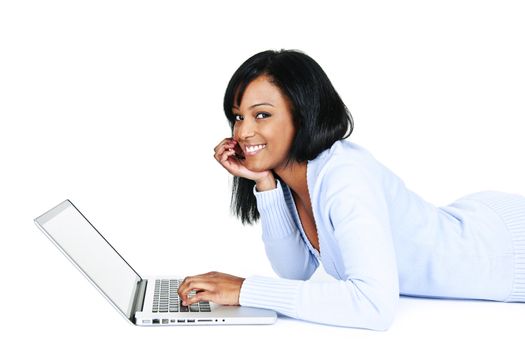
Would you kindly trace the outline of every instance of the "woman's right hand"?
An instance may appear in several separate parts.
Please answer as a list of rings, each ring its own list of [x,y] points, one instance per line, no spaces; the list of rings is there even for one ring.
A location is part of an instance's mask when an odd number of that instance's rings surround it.
[[[242,151],[239,146],[237,141],[231,138],[226,138],[217,145],[214,149],[214,156],[217,161],[231,174],[238,177],[242,177],[256,182],[258,191],[268,189],[268,186],[275,188],[275,180],[272,171],[270,170],[259,172],[255,172],[248,169],[242,164],[242,160],[235,155],[242,155]],[[264,189],[260,188],[264,186]]]

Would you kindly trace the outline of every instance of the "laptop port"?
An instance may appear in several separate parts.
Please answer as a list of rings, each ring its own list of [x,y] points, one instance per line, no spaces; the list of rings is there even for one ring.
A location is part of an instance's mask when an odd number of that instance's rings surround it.
[[[177,320],[177,323],[185,323],[185,320],[184,319],[181,319]]]
[[[188,319],[187,322],[190,323],[195,323],[195,320],[193,319]]]
[[[153,324],[159,324],[160,322],[160,320],[158,319],[153,319]]]
[[[212,320],[210,319],[201,319],[197,320],[197,322],[212,322]]]
[[[168,324],[169,322],[169,320],[167,319],[162,319],[162,324]]]

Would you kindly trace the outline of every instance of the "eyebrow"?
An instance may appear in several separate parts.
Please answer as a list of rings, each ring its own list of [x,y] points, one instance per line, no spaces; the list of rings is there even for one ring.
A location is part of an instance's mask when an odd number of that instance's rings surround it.
[[[275,106],[267,102],[262,102],[264,103],[259,103],[255,104],[248,108],[251,109],[252,109],[258,106],[264,105],[268,105],[273,107]],[[239,109],[239,107],[234,105],[233,108],[238,109]]]

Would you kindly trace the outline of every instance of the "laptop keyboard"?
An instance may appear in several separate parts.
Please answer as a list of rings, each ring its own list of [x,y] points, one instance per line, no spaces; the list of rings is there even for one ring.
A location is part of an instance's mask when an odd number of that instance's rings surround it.
[[[182,305],[182,301],[177,293],[181,280],[167,279],[155,280],[155,286],[152,312],[156,313],[175,312],[210,312],[211,310],[210,305],[208,301],[202,301],[186,306]],[[192,291],[189,295],[190,297],[195,295],[195,291]]]

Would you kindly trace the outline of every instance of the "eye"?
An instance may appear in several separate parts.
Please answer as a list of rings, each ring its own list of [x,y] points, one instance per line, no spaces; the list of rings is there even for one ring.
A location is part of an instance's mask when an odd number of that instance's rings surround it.
[[[244,117],[241,115],[235,115],[234,117],[235,121],[240,121],[244,120]]]
[[[267,118],[271,116],[270,114],[263,112],[259,112],[261,113],[257,113],[256,118],[257,119],[263,119]]]

